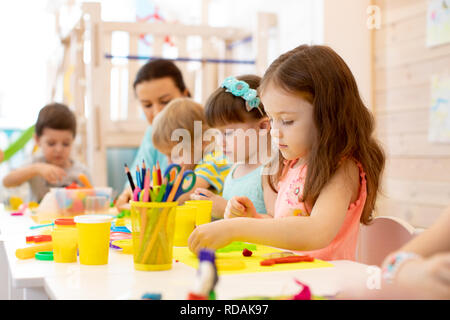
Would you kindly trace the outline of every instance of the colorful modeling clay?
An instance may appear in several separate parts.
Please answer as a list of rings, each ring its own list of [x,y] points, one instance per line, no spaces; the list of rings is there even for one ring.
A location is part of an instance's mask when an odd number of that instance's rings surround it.
[[[294,255],[295,256],[290,256],[279,258],[262,260],[260,263],[261,266],[270,266],[275,264],[286,263],[306,262],[313,262],[314,258],[307,255],[302,256],[298,256]]]
[[[288,251],[283,251],[281,252],[275,252],[269,253],[262,255],[262,258],[267,259],[272,259],[284,257],[291,256],[295,255],[293,254],[295,253]]]
[[[48,261],[52,261],[54,260],[53,251],[42,251],[35,253],[35,259],[37,260]]]
[[[45,251],[49,251],[53,250],[53,247],[52,242],[44,242],[46,243],[42,243],[35,245],[29,247],[16,249],[16,250],[15,254],[18,259],[29,259],[34,258],[36,253],[38,252]]]
[[[232,243],[222,248],[216,250],[217,253],[224,253],[236,251],[242,251],[245,249],[254,251],[257,250],[257,246],[256,245],[242,242],[235,241],[237,242],[232,242]]]
[[[33,236],[27,236],[26,238],[26,242],[29,243],[33,243],[48,242],[52,241],[52,236],[50,235],[37,235]]]
[[[72,183],[65,188],[67,189],[75,189],[79,188],[79,185],[75,182]]]
[[[243,253],[242,251],[243,256],[248,257],[252,256],[253,252],[251,251],[246,248],[244,248]]]

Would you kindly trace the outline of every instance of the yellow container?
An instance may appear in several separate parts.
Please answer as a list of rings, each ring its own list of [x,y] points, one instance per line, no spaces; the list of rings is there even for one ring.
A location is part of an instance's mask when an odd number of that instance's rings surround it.
[[[23,202],[22,198],[16,196],[12,196],[11,198],[10,196],[9,202],[11,210],[14,211],[18,210],[20,206]]]
[[[172,268],[172,261],[173,243],[177,202],[140,202],[130,201],[131,209],[132,234],[133,246],[134,266],[136,270],[149,271],[167,270]]]
[[[185,202],[186,205],[193,206],[197,207],[197,211],[195,224],[196,226],[207,223],[211,222],[211,218],[212,208],[213,202],[210,200],[189,200]]]
[[[65,263],[77,262],[77,250],[78,234],[77,230],[76,225],[73,219],[56,219],[54,223],[55,225],[52,234],[53,248],[53,252],[54,262]]]
[[[133,243],[132,239],[121,239],[123,240],[118,240],[112,241],[112,244],[121,248],[122,248],[122,253],[127,254],[133,254]]]
[[[197,208],[193,206],[183,205],[176,208],[175,226],[174,237],[174,246],[188,246],[188,239],[195,227],[195,223]]]
[[[109,248],[110,232],[112,217],[105,215],[83,215],[79,216],[76,216],[74,220],[76,222],[78,233],[78,243],[80,263],[86,265],[103,265],[108,263]]]

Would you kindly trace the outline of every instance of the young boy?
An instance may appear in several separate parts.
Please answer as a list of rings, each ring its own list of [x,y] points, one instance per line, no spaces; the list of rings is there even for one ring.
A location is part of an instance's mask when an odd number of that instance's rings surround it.
[[[75,115],[71,112],[67,106],[57,103],[53,103],[46,106],[40,110],[35,127],[35,140],[42,154],[34,156],[26,165],[11,172],[3,178],[3,185],[6,187],[16,187],[28,181],[31,191],[31,197],[30,201],[40,202],[46,193],[53,187],[64,187],[69,185],[74,182],[80,184],[78,177],[82,172],[89,177],[87,170],[84,166],[70,158],[72,147],[76,133],[76,120]]]
[[[223,189],[224,180],[229,172],[231,166],[222,152],[211,151],[207,151],[207,146],[203,142],[203,134],[208,128],[205,117],[203,107],[199,104],[188,98],[177,98],[170,102],[160,114],[155,118],[153,125],[153,132],[152,136],[153,144],[159,151],[167,156],[169,163],[175,163],[185,165],[186,170],[193,170],[197,178],[196,183],[191,192],[182,195],[177,201],[181,204],[190,199],[190,194],[194,192],[196,188],[202,188],[209,189],[217,194],[221,194]],[[195,121],[199,126],[201,123],[201,131],[195,133]],[[174,136],[178,139],[182,137],[182,142],[171,140]],[[193,158],[198,155],[203,156],[197,160]],[[188,138],[183,133],[190,133]],[[177,129],[185,129],[182,131],[177,131]],[[174,150],[175,146],[178,150]]]

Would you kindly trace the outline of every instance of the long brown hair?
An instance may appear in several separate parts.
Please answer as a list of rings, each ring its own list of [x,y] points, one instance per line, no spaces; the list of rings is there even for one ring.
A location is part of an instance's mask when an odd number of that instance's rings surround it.
[[[385,154],[373,136],[374,126],[374,118],[361,99],[355,79],[344,60],[333,50],[327,46],[311,45],[301,45],[277,58],[266,71],[261,82],[260,93],[270,83],[291,94],[300,95],[308,100],[314,106],[313,119],[317,132],[317,136],[308,154],[307,161],[307,172],[303,194],[301,200],[305,202],[307,208],[312,208],[323,188],[335,173],[342,159],[350,158],[360,162],[366,172],[367,188],[367,196],[361,219],[362,223],[367,224],[371,221],[385,160]],[[270,177],[270,184],[273,189],[276,182],[280,180],[285,167],[281,154],[278,173]]]

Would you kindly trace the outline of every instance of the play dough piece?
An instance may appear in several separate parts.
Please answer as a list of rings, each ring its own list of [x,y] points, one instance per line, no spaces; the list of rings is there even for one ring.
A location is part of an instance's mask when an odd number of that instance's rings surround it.
[[[118,240],[112,241],[112,243],[113,245],[121,248],[122,249],[122,253],[127,254],[133,254],[133,246],[132,239],[121,239],[123,240]]]
[[[242,251],[243,256],[248,257],[252,256],[253,252],[251,251],[246,248],[244,248],[243,253]]]
[[[267,259],[260,262],[261,267],[262,266],[270,266],[276,264],[287,263],[306,262],[313,262],[314,258],[310,256],[306,255],[300,256],[293,255],[295,256],[290,256],[272,259]]]
[[[264,260],[260,262],[260,265],[263,266],[271,266],[275,264],[275,263],[274,259],[266,259],[268,260]]]
[[[262,258],[267,259],[272,259],[284,257],[296,255],[292,252],[288,251],[283,251],[281,252],[273,252],[262,255]]]
[[[52,261],[54,260],[53,251],[43,251],[35,253],[35,258],[36,260],[47,261]]]
[[[250,244],[242,242],[239,242],[235,241],[237,242],[232,242],[232,243],[222,248],[216,250],[217,253],[226,253],[236,251],[242,251],[245,249],[252,250],[250,251],[255,251],[257,248],[255,244]]]
[[[235,259],[217,259],[216,262],[216,266],[218,271],[222,271],[239,270],[244,269],[246,265],[244,261]]]
[[[15,254],[18,259],[29,259],[34,258],[36,253],[42,251],[51,251],[53,250],[53,246],[52,242],[47,242],[39,244],[23,248],[16,249],[16,250]]]

